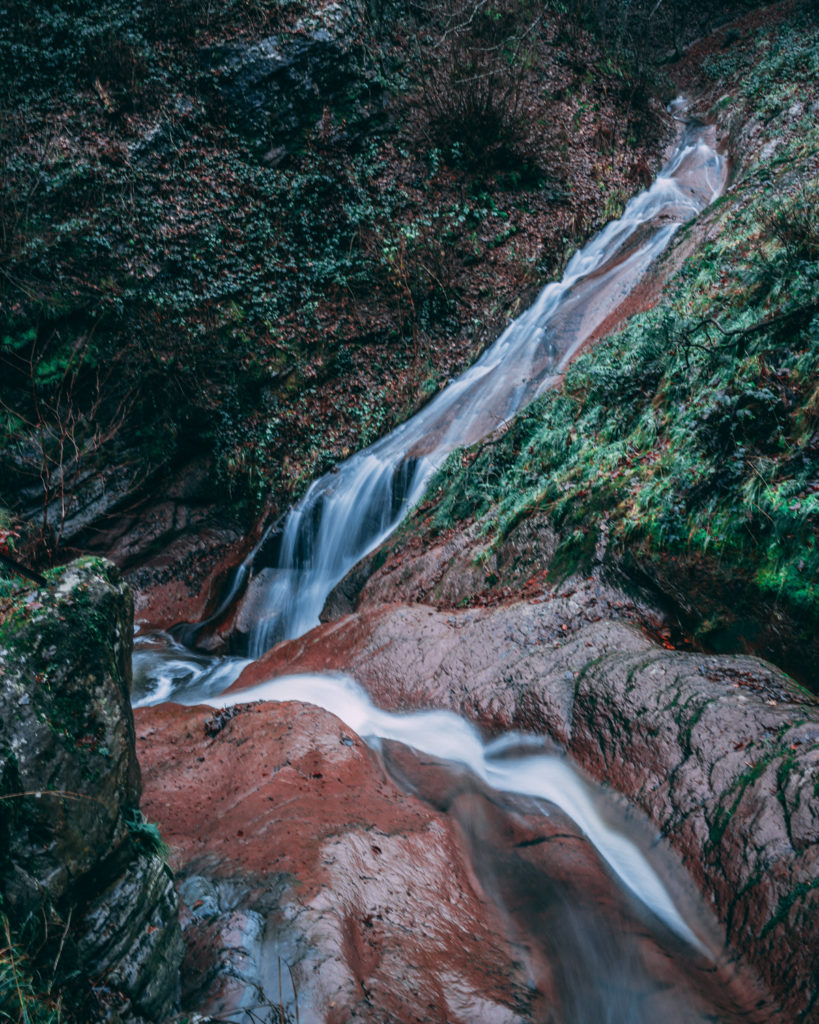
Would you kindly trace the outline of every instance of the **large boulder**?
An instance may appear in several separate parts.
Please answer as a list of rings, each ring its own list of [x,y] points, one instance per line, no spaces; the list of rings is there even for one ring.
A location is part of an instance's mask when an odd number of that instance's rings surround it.
[[[170,872],[161,856],[161,842],[139,813],[140,777],[135,751],[130,695],[133,607],[130,592],[113,565],[100,560],[84,559],[54,573],[49,586],[23,591],[0,611],[0,898],[15,938],[43,979],[57,987],[71,976],[68,1004],[86,1021],[103,1016],[103,1005],[124,1020],[165,1020],[175,1004],[181,948],[177,903]]]

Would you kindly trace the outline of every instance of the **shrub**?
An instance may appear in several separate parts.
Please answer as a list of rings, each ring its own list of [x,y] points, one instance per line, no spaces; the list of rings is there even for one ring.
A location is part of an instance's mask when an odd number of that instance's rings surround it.
[[[796,260],[814,261],[819,259],[819,178],[815,178],[799,186],[797,191],[764,213],[762,217],[762,222],[768,234],[784,248],[790,258]]]
[[[422,59],[422,94],[432,133],[438,145],[449,151],[456,145],[470,163],[501,166],[509,163],[526,135],[522,107],[523,88],[533,49],[533,37],[541,20],[536,7],[526,0],[448,0],[437,9],[428,55]]]

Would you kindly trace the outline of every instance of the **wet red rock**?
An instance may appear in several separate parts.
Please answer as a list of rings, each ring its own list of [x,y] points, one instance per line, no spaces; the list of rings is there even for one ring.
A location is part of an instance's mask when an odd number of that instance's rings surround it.
[[[816,990],[810,960],[819,938],[819,790],[814,786],[819,768],[819,710],[782,672],[754,658],[688,654],[656,646],[646,634],[614,616],[636,614],[628,599],[590,581],[573,581],[536,599],[462,610],[403,604],[368,608],[319,627],[301,639],[281,644],[245,670],[234,687],[249,686],[279,674],[337,669],[354,675],[380,706],[396,710],[428,706],[452,708],[492,732],[514,728],[547,736],[565,745],[578,763],[642,808],[679,854],[726,927],[727,942],[750,958],[785,1007],[785,1019],[800,1019]],[[413,576],[394,565],[390,571],[399,590],[412,592]],[[389,588],[385,578],[372,584],[381,599]],[[425,559],[414,560],[421,573],[415,583],[423,589]],[[459,587],[439,574],[435,586]],[[769,1003],[764,1020],[777,1019]]]
[[[205,619],[219,602],[228,574],[242,561],[250,542],[248,538],[233,536],[227,532],[205,530],[196,535],[188,534],[178,538],[164,551],[128,578],[134,588],[135,606],[135,622],[145,630],[166,629],[179,623],[196,623]],[[185,565],[190,565],[189,572],[185,571]]]
[[[464,867],[457,834],[445,817],[395,787],[367,747],[332,715],[310,706],[261,704],[247,707],[210,738],[204,729],[212,710],[169,705],[137,711],[137,742],[143,773],[145,815],[158,823],[172,850],[172,862],[184,875],[206,865],[208,875],[236,880],[245,893],[271,886],[273,879],[291,879],[282,906],[297,906],[300,930],[318,953],[302,967],[298,982],[301,1010],[311,1001],[328,1009],[320,1018],[334,1024],[351,1020],[520,1021],[516,1006],[543,1005],[548,978],[540,978],[539,992],[532,993],[502,919]]]
[[[219,1016],[279,997],[277,969],[285,952],[285,978],[292,976],[301,1020],[328,1022],[510,1022],[600,1019],[610,992],[643,1008],[654,1019],[694,1024],[718,1006],[721,1020],[769,1021],[741,1008],[729,976],[698,957],[669,955],[611,881],[595,850],[567,817],[553,808],[545,815],[525,799],[497,797],[465,771],[388,743],[382,760],[333,715],[311,706],[293,703],[240,705],[225,712],[168,705],[136,711],[137,741],[143,774],[145,814],[161,826],[189,906],[184,923],[188,952],[184,982],[191,1008]],[[393,783],[391,775],[411,780],[412,794]]]

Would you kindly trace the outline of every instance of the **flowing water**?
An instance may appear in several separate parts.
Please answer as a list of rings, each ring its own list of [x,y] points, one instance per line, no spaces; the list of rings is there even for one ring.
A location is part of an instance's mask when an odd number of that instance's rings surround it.
[[[714,147],[713,128],[692,122],[685,127],[677,147],[651,187],[630,200],[621,218],[611,223],[571,259],[562,281],[547,285],[530,308],[513,322],[470,368],[395,431],[315,481],[299,503],[291,509],[281,530],[269,531],[235,574],[234,583],[213,619],[218,619],[248,586],[241,615],[247,624],[249,657],[256,658],[276,642],[301,635],[317,624],[328,593],[363,556],[383,542],[423,493],[431,475],[455,447],[472,444],[497,428],[553,383],[579,348],[616,314],[679,227],[718,196],[725,182],[726,164]],[[183,671],[177,651],[169,652],[170,670],[155,643],[150,653],[140,643],[136,663],[141,698],[165,699],[182,690],[188,699],[205,676],[203,695],[214,692],[212,676],[193,665],[190,673]],[[241,672],[242,662],[218,669],[219,681]],[[260,565],[270,548],[274,550],[273,565]],[[196,627],[186,637],[195,639]]]
[[[696,949],[704,951],[702,944],[683,920],[643,854],[625,836],[607,826],[599,814],[586,784],[564,757],[537,753],[503,756],[506,752],[539,743],[531,737],[511,733],[486,744],[475,727],[451,711],[435,710],[398,714],[384,711],[374,706],[365,692],[352,678],[339,674],[300,674],[279,677],[266,683],[213,698],[205,702],[219,708],[256,700],[273,701],[297,700],[313,704],[338,716],[352,731],[370,742],[395,741],[440,759],[467,766],[480,779],[495,791],[534,797],[548,801],[565,811],[589,838],[614,874],[668,927]]]
[[[758,1015],[754,997],[720,960],[719,941],[678,866],[647,840],[647,826],[586,781],[565,756],[548,749],[538,738],[513,733],[486,742],[475,727],[451,711],[434,710],[392,714],[377,707],[354,679],[339,673],[287,675],[207,701],[218,708],[254,701],[303,701],[330,711],[381,754],[383,768],[396,783],[459,824],[459,851],[480,886],[481,896],[500,911],[501,929],[514,941],[519,972],[530,979],[532,1001],[525,1018],[563,1024],[655,1024],[662,1020],[678,1024],[734,1023],[773,1019]],[[298,998],[306,1019],[324,1020],[324,1006],[315,1003],[307,981]],[[684,917],[669,894],[670,884],[685,911]]]
[[[470,369],[447,387],[419,413],[376,444],[350,458],[334,471],[318,479],[288,516],[283,529],[277,564],[269,571],[261,593],[256,593],[248,653],[255,658],[281,639],[298,636],[315,626],[329,591],[369,551],[381,543],[399,523],[408,508],[420,499],[431,474],[455,447],[472,444],[501,425],[550,385],[584,341],[603,323],[630,292],[678,228],[717,196],[723,185],[723,162],[706,140],[708,128],[690,127],[672,158],[652,186],[629,203],[621,219],[610,224],[570,261],[562,281],[545,287],[532,307],[515,321]]]
[[[494,430],[552,384],[579,348],[614,317],[680,225],[698,213],[722,191],[726,166],[714,148],[713,131],[700,124],[686,124],[677,147],[651,187],[630,201],[621,218],[609,225],[570,260],[563,281],[546,286],[532,307],[512,323],[472,367],[450,384],[420,412],[389,435],[314,482],[280,529],[270,530],[238,570],[215,620],[239,600],[247,629],[249,658],[255,658],[281,639],[298,636],[315,626],[328,593],[356,562],[385,539],[422,494],[431,474],[454,448],[473,443]],[[246,659],[219,659],[195,652],[164,634],[136,637],[134,704],[151,704],[170,699],[184,703],[296,699],[316,703],[334,712],[351,728],[374,743],[398,741],[430,755],[463,765],[495,793],[520,794],[561,807],[591,840],[610,871],[662,925],[698,956],[703,943],[681,916],[652,867],[633,841],[604,822],[586,785],[563,758],[528,752],[502,757],[504,746],[520,745],[520,737],[509,737],[487,747],[473,728],[453,714],[433,711],[401,716],[378,711],[352,680],[336,677],[291,677],[272,681],[257,689],[219,697],[247,663]],[[620,1021],[649,1020],[632,1009],[605,1018]]]

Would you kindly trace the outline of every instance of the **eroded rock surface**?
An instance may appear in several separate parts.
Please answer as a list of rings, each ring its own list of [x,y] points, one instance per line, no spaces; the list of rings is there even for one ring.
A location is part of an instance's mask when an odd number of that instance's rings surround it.
[[[467,771],[390,743],[378,757],[334,715],[306,704],[255,702],[221,711],[166,705],[136,711],[138,748],[144,772],[146,813],[158,819],[173,850],[186,906],[184,992],[188,1007],[221,1018],[251,1020],[248,1011],[282,1005],[291,1019],[337,1024],[355,1020],[377,1022],[554,1022],[624,1019],[645,1024],[664,1019],[680,1024],[778,1020],[776,1010],[748,978],[687,950],[674,936],[658,934],[634,902],[613,884],[592,844],[561,811],[489,791]]]
[[[182,951],[176,897],[171,876],[139,814],[140,781],[130,705],[130,662],[132,643],[132,603],[129,590],[112,564],[88,558],[60,571],[51,587],[27,591],[0,619],[0,896],[16,938],[51,981],[57,963],[56,986],[71,978],[65,999],[81,1019],[93,1021],[108,1013],[125,1021],[167,1019],[175,1004]]]
[[[200,1009],[216,1015],[278,999],[278,956],[293,968],[301,1019],[341,1024],[351,1020],[487,1020],[508,1022],[528,1020],[537,993],[531,992],[518,950],[478,884],[464,871],[452,823],[395,787],[364,743],[335,717],[317,708],[295,704],[255,704],[221,716],[208,709],[167,705],[136,711],[138,747],[144,773],[146,814],[157,818],[186,878],[181,887],[189,907],[187,980]],[[285,1003],[294,1006],[287,967],[283,966]]]
[[[819,715],[816,703],[775,668],[755,658],[713,656],[661,648],[627,618],[639,619],[640,607],[595,581],[573,581],[558,590],[547,588],[529,600],[463,610],[401,604],[362,610],[275,648],[238,679],[239,688],[288,672],[342,670],[358,678],[379,705],[394,709],[447,706],[493,732],[514,729],[546,735],[564,745],[579,764],[639,805],[673,845],[726,927],[728,943],[749,957],[780,999],[788,1020],[812,1020],[819,987],[813,952],[819,945]]]

